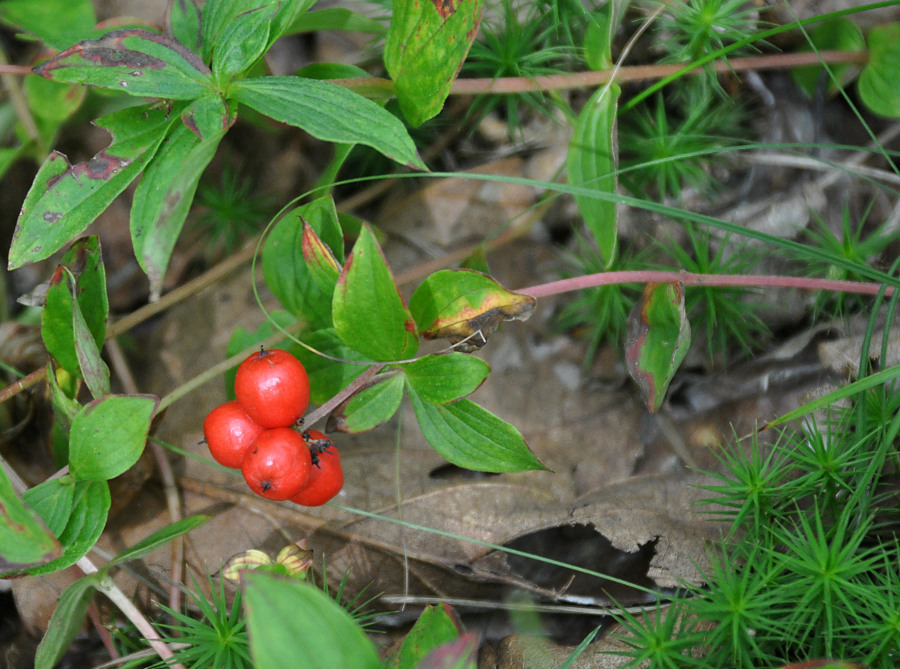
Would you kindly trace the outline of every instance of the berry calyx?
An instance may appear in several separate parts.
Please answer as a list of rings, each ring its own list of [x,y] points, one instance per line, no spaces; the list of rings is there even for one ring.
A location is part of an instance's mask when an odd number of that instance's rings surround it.
[[[329,438],[317,430],[310,430],[304,434],[312,454],[313,465],[310,471],[308,482],[297,494],[291,497],[290,501],[306,506],[321,506],[336,496],[343,487],[344,479],[342,467],[338,451]]]
[[[292,354],[279,349],[269,349],[255,353],[242,362],[237,371],[235,382],[235,395],[242,408],[253,421],[266,428],[288,427],[303,415],[308,405],[310,392],[308,376],[304,367]]]
[[[242,460],[241,471],[249,487],[260,496],[277,501],[286,500],[297,494],[307,483],[312,465],[312,459],[309,448],[298,433],[286,427],[280,427],[263,431],[250,446]]]
[[[240,469],[245,453],[250,445],[265,429],[254,421],[246,414],[237,401],[230,401],[215,408],[208,414],[203,423],[203,432],[212,457],[220,464],[226,467]]]

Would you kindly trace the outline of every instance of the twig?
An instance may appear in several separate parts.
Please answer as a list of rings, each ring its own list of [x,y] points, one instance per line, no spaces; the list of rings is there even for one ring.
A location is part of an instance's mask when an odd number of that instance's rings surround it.
[[[458,79],[453,83],[450,95],[504,94],[592,88],[609,82],[614,77],[617,82],[642,81],[666,78],[682,70],[691,63],[623,66],[617,69],[529,77],[481,78]],[[865,64],[868,60],[868,54],[864,52],[833,51],[779,54],[737,58],[715,62],[712,68],[720,74],[750,70],[765,70],[788,69],[801,66],[846,63]],[[330,82],[365,93],[367,89],[393,93],[393,84],[389,79],[374,78],[334,79]],[[687,74],[697,75],[707,71],[703,66],[698,66]]]
[[[182,518],[181,501],[172,468],[165,451],[159,444],[152,440],[147,441],[161,478],[170,519],[173,524]],[[173,539],[171,549],[172,557],[168,604],[171,609],[179,611],[181,607],[182,593],[180,586],[183,580],[184,558],[184,539],[181,535]],[[117,339],[110,339],[107,344],[107,350],[113,367],[127,394],[137,394],[139,391],[125,356]]]
[[[147,619],[141,612],[107,575],[103,577],[97,585],[97,589],[109,598],[139,631],[163,661],[167,661],[167,666],[177,669],[186,669],[181,663],[176,662],[174,654],[164,642]],[[77,566],[86,574],[95,574],[100,570],[85,556],[77,561]]]

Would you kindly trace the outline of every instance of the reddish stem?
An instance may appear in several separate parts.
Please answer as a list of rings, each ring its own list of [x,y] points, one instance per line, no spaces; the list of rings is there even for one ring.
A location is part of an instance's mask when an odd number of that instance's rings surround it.
[[[759,275],[716,275],[666,271],[616,271],[581,276],[538,285],[516,291],[538,298],[599,286],[626,283],[656,283],[679,282],[689,286],[731,287],[735,286],[759,288],[763,287],[794,288],[809,290],[822,290],[861,294],[876,295],[882,288],[882,284],[850,281],[821,279],[801,277]],[[893,296],[894,287],[885,287],[885,296]]]

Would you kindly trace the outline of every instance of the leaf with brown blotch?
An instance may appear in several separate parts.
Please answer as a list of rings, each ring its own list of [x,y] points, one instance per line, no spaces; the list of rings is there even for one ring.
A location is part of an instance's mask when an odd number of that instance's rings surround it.
[[[534,311],[536,301],[533,297],[507,290],[492,278],[477,271],[464,270],[443,270],[430,275],[416,290],[411,298],[409,307],[424,338],[429,339],[447,338],[455,345],[466,340],[466,346],[456,348],[463,351],[478,349],[486,343],[489,336],[506,320],[527,320]]]

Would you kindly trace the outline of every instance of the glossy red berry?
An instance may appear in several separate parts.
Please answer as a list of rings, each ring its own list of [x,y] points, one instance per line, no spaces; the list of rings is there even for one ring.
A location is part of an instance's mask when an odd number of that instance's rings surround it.
[[[338,451],[331,441],[323,434],[315,430],[309,430],[305,435],[313,453],[313,463],[307,484],[295,495],[290,498],[291,501],[304,506],[321,506],[337,495],[343,487],[344,479],[341,462]]]
[[[265,430],[259,435],[246,452],[241,465],[241,471],[250,488],[258,494],[268,499],[279,501],[289,499],[298,493],[307,484],[312,464],[310,450],[301,436],[291,428],[282,427]]]
[[[217,407],[208,414],[203,423],[203,432],[212,457],[220,464],[226,467],[237,469],[241,467],[245,453],[252,443],[265,428],[254,422],[244,411],[236,401],[231,401]]]
[[[279,349],[261,351],[250,356],[238,367],[235,383],[235,394],[238,402],[251,419],[265,428],[288,427],[303,415],[308,405],[310,392],[308,377],[304,367],[292,354]]]

